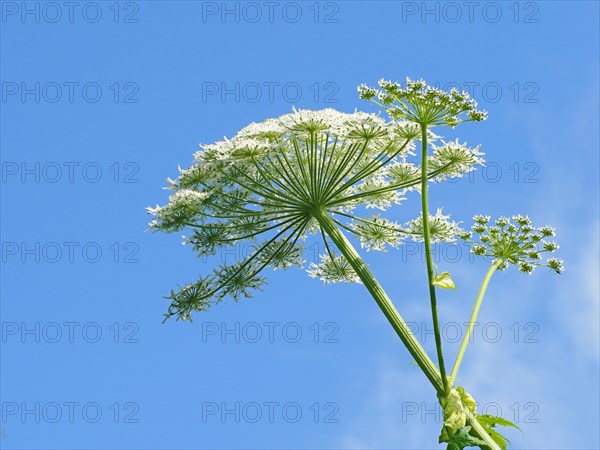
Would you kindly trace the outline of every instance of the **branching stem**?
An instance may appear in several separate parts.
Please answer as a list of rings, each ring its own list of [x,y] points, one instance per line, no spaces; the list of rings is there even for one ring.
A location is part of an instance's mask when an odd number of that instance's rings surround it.
[[[316,210],[314,217],[319,223],[322,229],[330,238],[353,268],[384,314],[410,353],[438,393],[443,395],[445,391],[440,373],[435,365],[413,334],[382,287],[351,244],[336,225],[333,219],[322,210]],[[487,446],[491,450],[501,450],[498,446],[486,432],[476,419],[469,411],[466,411],[468,423],[481,439],[485,441]]]
[[[440,375],[435,365],[413,334],[382,287],[351,244],[338,228],[332,218],[323,211],[318,211],[315,216],[321,227],[334,243],[353,268],[367,289],[371,294],[402,341],[434,387],[439,392],[443,392]]]

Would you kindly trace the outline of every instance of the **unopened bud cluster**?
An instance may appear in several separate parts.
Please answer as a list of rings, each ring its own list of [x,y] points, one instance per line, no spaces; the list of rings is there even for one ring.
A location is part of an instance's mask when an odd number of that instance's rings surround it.
[[[497,268],[504,271],[510,263],[516,266],[524,273],[531,274],[536,267],[541,266],[548,267],[560,274],[564,269],[562,260],[555,258],[548,259],[544,262],[543,253],[554,253],[560,246],[555,242],[546,239],[555,236],[554,228],[547,226],[536,228],[531,225],[531,220],[526,216],[516,215],[511,218],[501,217],[495,220],[494,224],[490,226],[490,216],[476,215],[470,231],[464,231],[459,233],[460,238],[472,244],[471,253],[478,256],[492,257],[503,262]]]

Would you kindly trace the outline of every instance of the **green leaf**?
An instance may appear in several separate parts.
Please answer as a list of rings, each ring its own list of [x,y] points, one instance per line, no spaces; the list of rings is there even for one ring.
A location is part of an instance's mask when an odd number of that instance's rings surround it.
[[[462,450],[466,447],[479,446],[485,446],[486,443],[482,440],[476,437],[469,434],[471,430],[471,426],[466,426],[457,430],[452,437],[448,443],[447,450]]]
[[[502,450],[506,450],[507,444],[511,444],[510,440],[500,433],[494,428],[497,425],[511,427],[513,427],[521,431],[521,430],[518,426],[504,418],[488,415],[481,415],[476,417],[477,421],[481,424],[484,429],[490,436],[499,446]]]
[[[455,284],[451,278],[449,272],[444,272],[442,273],[434,276],[432,283],[437,286],[444,289],[452,289],[456,290],[456,288]]]
[[[517,425],[506,419],[500,417],[488,415],[478,415],[477,420],[483,425],[488,425],[494,427],[497,425],[508,427],[512,427],[522,431]]]
[[[499,446],[501,450],[506,450],[507,446],[507,444],[511,444],[510,440],[500,433],[493,428],[485,426],[483,428],[489,435],[495,443]]]

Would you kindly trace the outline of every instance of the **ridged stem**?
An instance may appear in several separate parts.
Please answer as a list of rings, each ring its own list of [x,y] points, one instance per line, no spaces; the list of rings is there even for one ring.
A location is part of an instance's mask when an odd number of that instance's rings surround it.
[[[431,245],[428,204],[428,195],[427,160],[428,156],[427,147],[427,129],[426,125],[421,125],[422,158],[421,173],[421,188],[422,210],[423,235],[425,251],[431,311],[434,331],[434,336],[439,367],[445,393],[449,392],[450,388],[446,374],[442,345],[441,335],[437,310],[436,289],[434,283],[433,267]]]
[[[382,287],[354,248],[337,226],[331,217],[321,210],[315,210],[313,215],[323,230],[334,243],[352,267],[374,299],[416,362],[422,370],[438,394],[444,395],[445,389],[438,369],[415,337],[403,319]],[[471,413],[465,408],[468,423],[477,434],[491,450],[500,450],[499,446],[495,443]]]

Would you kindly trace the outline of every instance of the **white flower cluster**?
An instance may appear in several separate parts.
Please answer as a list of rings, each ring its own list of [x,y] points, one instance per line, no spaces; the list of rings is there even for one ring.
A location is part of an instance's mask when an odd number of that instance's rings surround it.
[[[405,87],[398,83],[380,79],[379,84],[381,90],[372,88],[362,84],[358,89],[360,98],[373,101],[386,109],[393,119],[403,119],[426,126],[432,126],[445,125],[453,127],[462,122],[471,121],[481,121],[487,119],[487,112],[477,109],[477,102],[465,91],[461,92],[453,88],[449,92],[427,85],[424,80],[415,81],[407,78]],[[463,113],[468,118],[463,118]]]
[[[438,208],[435,215],[430,215],[429,218],[430,238],[432,243],[445,242],[455,242],[457,237],[462,231],[457,222],[451,221],[449,215],[444,215],[441,208]],[[423,221],[422,215],[421,216],[407,223],[408,230],[414,240],[422,242],[424,240]]]
[[[361,241],[361,247],[366,248],[368,252],[372,250],[379,251],[386,251],[386,246],[390,246],[396,248],[402,243],[407,231],[401,228],[397,223],[381,217],[375,213],[369,220],[363,219],[358,219],[351,225],[354,233],[358,235]]]
[[[311,263],[307,272],[311,278],[320,278],[325,284],[333,283],[346,282],[361,283],[360,279],[346,258],[340,255],[333,255],[333,257],[328,254],[320,255],[321,260],[321,264]]]
[[[147,209],[158,217],[150,223],[151,228],[177,232],[189,212],[206,208],[205,199],[210,196],[213,204],[222,189],[236,187],[236,197],[244,193],[256,194],[256,205],[271,194],[283,201],[281,182],[287,183],[288,196],[284,200],[304,194],[303,202],[317,192],[307,192],[322,187],[323,198],[309,200],[328,200],[331,206],[341,211],[350,211],[360,204],[383,210],[404,200],[402,193],[419,188],[421,174],[418,165],[408,162],[407,157],[414,155],[414,140],[419,137],[418,127],[407,122],[387,121],[376,115],[362,112],[344,113],[329,108],[317,111],[301,110],[259,123],[253,123],[244,128],[232,138],[205,145],[195,155],[195,160],[191,167],[179,170],[180,176],[174,180],[168,179],[169,188],[175,191],[166,206]],[[469,165],[476,161],[477,154],[461,147],[453,152],[441,146],[431,159],[432,168],[430,179],[437,181],[471,170]],[[314,175],[320,176],[319,183],[311,186],[308,178]],[[276,202],[270,202],[273,208],[284,206]],[[428,134],[432,141],[438,138],[432,132]],[[192,222],[198,217],[188,217]],[[285,178],[277,181],[270,178]]]
[[[474,148],[470,148],[465,144],[460,144],[458,140],[446,143],[442,140],[442,145],[432,145],[433,149],[433,155],[428,158],[428,167],[432,170],[440,170],[440,175],[435,178],[434,181],[442,181],[451,178],[459,178],[463,176],[467,173],[475,170],[475,166],[484,164],[483,153],[479,151],[480,145]]]
[[[189,168],[179,169],[179,176],[175,180],[168,179],[168,189],[173,191],[166,205],[147,209],[154,217],[149,226],[155,231],[172,232],[187,231],[183,241],[199,255],[214,255],[220,250],[243,240],[252,242],[253,252],[233,265],[222,267],[213,274],[183,288],[169,297],[173,301],[167,316],[189,317],[190,312],[207,308],[227,295],[235,299],[251,295],[250,290],[259,288],[265,280],[259,275],[265,268],[282,269],[292,266],[303,266],[302,247],[310,234],[319,233],[326,238],[314,214],[319,211],[328,215],[340,226],[360,239],[362,247],[368,250],[381,251],[399,246],[408,235],[418,240],[422,238],[422,218],[411,221],[403,227],[378,215],[368,215],[364,211],[372,207],[382,211],[405,200],[405,194],[412,190],[420,191],[422,171],[419,161],[409,161],[415,154],[415,141],[422,138],[420,125],[402,120],[385,120],[378,115],[361,112],[345,113],[330,109],[316,110],[296,110],[280,117],[248,125],[232,138],[201,146]],[[442,142],[428,159],[427,180],[437,181],[460,176],[482,162],[480,152],[457,142]],[[311,264],[308,273],[327,282],[358,282],[358,278],[347,261],[341,256],[335,256],[329,249],[319,265]],[[429,218],[433,242],[452,241],[459,227],[440,211]],[[433,143],[439,137],[427,130],[427,138]]]
[[[384,139],[388,141],[405,140],[407,136],[411,139],[416,136],[417,130],[410,124],[404,125],[386,121],[378,115],[363,112],[345,113],[329,108],[319,110],[308,110],[300,109],[274,119],[268,119],[259,123],[252,123],[245,127],[232,138],[207,145],[202,145],[202,151],[196,153],[196,160],[204,160],[202,152],[209,152],[217,159],[226,160],[238,153],[240,149],[278,149],[280,142],[293,137],[302,140],[315,133],[319,133],[321,138],[326,136],[331,140],[335,140],[343,142],[357,140],[362,141]]]
[[[168,231],[172,224],[180,219],[185,217],[185,211],[188,210],[193,212],[201,209],[204,201],[208,198],[209,194],[205,192],[191,189],[182,189],[176,191],[170,195],[168,204],[163,207],[156,205],[156,207],[148,207],[146,211],[156,217],[148,224],[152,228],[166,228]]]

